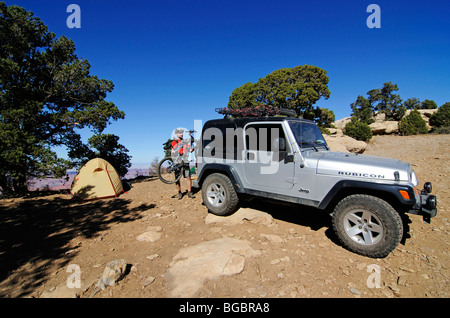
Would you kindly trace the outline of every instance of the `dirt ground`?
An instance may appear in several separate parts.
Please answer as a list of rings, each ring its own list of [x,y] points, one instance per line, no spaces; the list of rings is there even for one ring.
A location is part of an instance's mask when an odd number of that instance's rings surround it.
[[[259,256],[246,259],[242,273],[205,282],[196,297],[266,298],[329,297],[396,298],[414,297],[447,298],[450,292],[449,183],[450,135],[421,135],[408,137],[392,136],[374,136],[364,154],[392,157],[410,162],[421,183],[431,181],[438,200],[438,216],[429,224],[424,223],[421,216],[410,215],[408,238],[385,259],[371,259],[351,253],[338,244],[331,230],[329,216],[312,209],[293,207],[259,201],[250,203],[247,207],[269,213],[274,219],[270,225],[256,224],[249,222],[233,226],[204,223],[208,212],[202,202],[200,190],[192,200],[186,196],[180,201],[175,198],[175,186],[163,184],[156,178],[144,178],[133,182],[132,189],[118,198],[75,203],[68,194],[60,193],[17,199],[0,199],[0,298],[29,297],[89,297],[106,264],[112,260],[124,258],[128,264],[125,277],[115,285],[95,294],[94,298],[166,298],[169,291],[166,276],[172,259],[181,248],[214,239],[228,237],[250,241],[253,249],[261,251]],[[162,227],[160,239],[154,242],[140,242],[136,238],[150,226]],[[73,282],[75,272],[81,275],[81,288],[67,289],[68,282]],[[264,234],[281,238],[281,242],[266,240]]]

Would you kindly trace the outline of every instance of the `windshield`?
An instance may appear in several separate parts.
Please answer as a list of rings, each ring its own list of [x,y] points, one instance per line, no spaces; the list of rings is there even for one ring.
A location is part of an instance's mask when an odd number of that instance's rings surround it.
[[[298,144],[302,148],[306,148],[311,147],[316,148],[320,146],[327,147],[327,145],[319,129],[315,124],[295,121],[290,121],[289,124]]]

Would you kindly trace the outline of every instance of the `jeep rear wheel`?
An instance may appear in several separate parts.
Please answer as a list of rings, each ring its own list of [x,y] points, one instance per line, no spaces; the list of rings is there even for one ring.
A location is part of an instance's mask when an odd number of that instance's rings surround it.
[[[223,216],[228,215],[234,212],[238,204],[238,197],[234,188],[229,178],[221,173],[215,173],[208,176],[203,183],[202,188],[202,198],[204,203],[210,212],[216,215]]]
[[[333,228],[336,235],[344,246],[353,252],[370,257],[377,258],[385,257],[398,246],[403,234],[403,225],[400,215],[394,210],[390,204],[380,198],[368,195],[351,195],[342,200],[335,208],[332,217]]]

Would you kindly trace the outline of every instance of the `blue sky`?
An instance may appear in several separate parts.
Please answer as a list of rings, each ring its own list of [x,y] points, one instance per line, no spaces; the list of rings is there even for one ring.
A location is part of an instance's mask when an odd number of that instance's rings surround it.
[[[156,156],[163,157],[162,144],[177,126],[194,128],[194,120],[205,120],[222,117],[215,112],[215,108],[225,107],[233,90],[247,82],[254,82],[277,69],[308,64],[325,69],[329,77],[330,99],[320,99],[315,105],[333,110],[337,120],[350,115],[350,105],[357,97],[390,81],[398,85],[401,98],[433,99],[439,106],[450,100],[450,2],[446,0],[417,1],[341,0],[296,1],[194,0],[190,1],[156,0],[69,0],[14,0],[4,2],[8,5],[17,4],[39,16],[57,37],[64,35],[75,41],[78,56],[90,61],[92,74],[113,81],[116,89],[106,97],[126,113],[125,119],[114,122],[104,131],[120,136],[119,142],[129,149],[133,164],[146,166]],[[81,28],[68,29],[66,21],[71,13],[65,12],[69,4],[77,4],[81,9]],[[366,22],[370,14],[365,10],[371,2],[380,6],[381,28],[368,28]],[[91,134],[84,131],[83,135],[86,139]]]

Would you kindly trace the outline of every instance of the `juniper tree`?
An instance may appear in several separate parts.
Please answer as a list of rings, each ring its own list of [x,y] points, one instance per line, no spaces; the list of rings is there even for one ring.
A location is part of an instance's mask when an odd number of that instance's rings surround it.
[[[72,165],[71,161],[59,158],[53,150],[55,146],[65,146],[69,148],[80,146],[78,129],[87,128],[97,134],[101,133],[110,122],[124,117],[124,112],[120,111],[113,103],[105,99],[107,94],[113,90],[114,86],[112,82],[90,74],[90,65],[88,60],[76,57],[74,42],[64,36],[57,38],[38,17],[18,6],[6,6],[4,2],[0,2],[0,183],[3,193],[26,191],[27,177],[48,175],[61,176]]]

